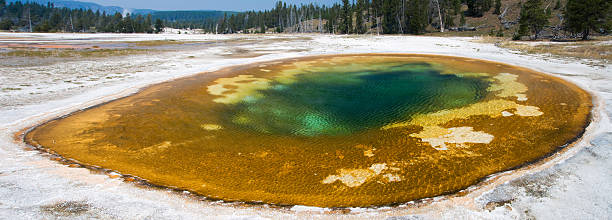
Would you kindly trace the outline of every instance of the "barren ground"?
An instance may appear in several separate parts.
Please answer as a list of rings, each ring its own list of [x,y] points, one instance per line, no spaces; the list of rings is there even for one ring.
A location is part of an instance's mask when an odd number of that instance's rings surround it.
[[[450,38],[407,36],[247,35],[51,34],[0,33],[0,219],[58,219],[67,218],[138,219],[265,218],[307,217],[322,218],[381,218],[400,217],[408,219],[529,219],[534,218],[557,219],[609,219],[612,215],[612,137],[609,116],[612,112],[612,69],[608,63],[610,51],[604,51],[603,58],[596,59],[560,54],[533,54],[544,50],[531,50],[515,46],[495,46],[496,42],[472,38]],[[233,65],[293,57],[338,53],[416,53],[460,56],[497,61],[522,66],[563,78],[580,86],[595,96],[594,120],[584,137],[573,146],[553,156],[549,159],[521,169],[496,175],[456,196],[444,196],[394,207],[335,210],[298,206],[294,207],[272,208],[262,205],[249,205],[204,201],[188,194],[136,186],[105,174],[81,168],[72,168],[52,160],[45,154],[27,149],[23,143],[14,139],[14,134],[25,128],[74,111],[133,93],[146,85]],[[557,49],[560,43],[543,42]],[[594,44],[611,45],[609,39]]]

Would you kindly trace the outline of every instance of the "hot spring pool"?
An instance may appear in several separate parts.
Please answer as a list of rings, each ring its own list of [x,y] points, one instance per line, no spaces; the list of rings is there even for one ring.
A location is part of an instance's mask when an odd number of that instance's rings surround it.
[[[88,166],[98,166],[141,178],[156,185],[188,190],[211,199],[327,207],[372,206],[394,204],[455,192],[474,184],[488,175],[514,168],[547,156],[581,135],[589,121],[591,98],[586,92],[567,82],[523,68],[492,62],[464,58],[426,55],[365,54],[310,57],[277,61],[234,67],[151,86],[136,94],[50,121],[33,129],[24,137],[30,145],[44,148]]]

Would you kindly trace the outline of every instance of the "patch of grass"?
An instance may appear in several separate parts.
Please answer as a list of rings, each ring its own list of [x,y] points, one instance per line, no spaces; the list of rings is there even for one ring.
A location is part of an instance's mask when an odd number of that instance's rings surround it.
[[[13,88],[9,87],[7,88],[2,88],[3,91],[14,91],[21,90],[21,88]]]
[[[496,37],[485,35],[484,36],[480,36],[478,39],[474,40],[473,41],[473,42],[482,43],[497,43],[508,40],[505,38],[500,37]]]
[[[86,203],[82,202],[70,201],[63,201],[65,202],[60,202],[53,204],[40,207],[43,212],[51,214],[55,216],[67,216],[80,215],[90,210],[90,205]]]
[[[139,54],[146,52],[146,50],[138,49],[17,49],[15,50],[11,50],[5,53],[2,53],[1,56],[10,57],[39,57],[43,58],[48,57],[69,58],[74,57],[98,57],[121,56]]]
[[[190,43],[194,43],[205,42],[203,41],[186,41],[168,40],[151,40],[147,41],[134,41],[124,42],[129,44],[132,46],[137,46],[146,47],[155,46],[172,45],[176,45]]]
[[[513,41],[503,38],[484,36],[475,42],[486,43],[492,43],[499,47],[518,51],[529,54],[551,54],[556,56],[583,59],[601,60],[607,63],[612,61],[612,43],[608,37],[604,37],[589,41],[562,42],[552,42],[544,41],[540,44],[530,44],[529,42]]]
[[[482,31],[449,31],[441,32],[437,31],[433,31],[424,34],[422,35],[429,36],[448,37],[471,37],[483,35],[486,32]]]

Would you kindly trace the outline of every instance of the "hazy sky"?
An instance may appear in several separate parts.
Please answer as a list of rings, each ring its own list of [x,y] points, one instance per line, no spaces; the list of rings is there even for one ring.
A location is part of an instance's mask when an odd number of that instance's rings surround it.
[[[95,2],[101,5],[112,6],[120,6],[126,8],[150,9],[159,10],[225,10],[238,11],[268,9],[274,7],[276,0],[75,0],[79,1]],[[314,3],[330,5],[336,2],[340,2],[340,0],[284,0],[283,2],[298,4],[305,3]]]

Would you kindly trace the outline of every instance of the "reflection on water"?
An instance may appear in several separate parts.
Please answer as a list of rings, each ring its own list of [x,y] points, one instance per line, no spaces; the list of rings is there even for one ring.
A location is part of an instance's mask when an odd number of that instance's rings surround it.
[[[485,176],[533,161],[554,151],[581,133],[588,122],[588,113],[591,107],[589,95],[572,84],[525,69],[496,63],[454,57],[401,55],[345,55],[316,57],[278,61],[231,68],[152,86],[135,95],[49,122],[33,130],[25,137],[30,144],[43,146],[86,164],[96,165],[141,177],[156,184],[187,189],[208,197],[229,200],[335,207],[380,205],[409,201],[456,191],[473,184]]]

